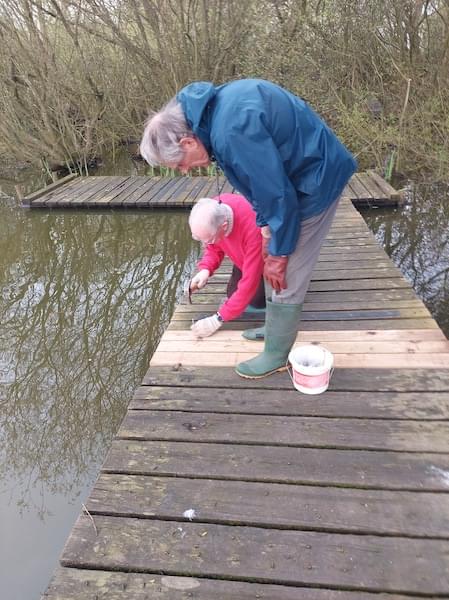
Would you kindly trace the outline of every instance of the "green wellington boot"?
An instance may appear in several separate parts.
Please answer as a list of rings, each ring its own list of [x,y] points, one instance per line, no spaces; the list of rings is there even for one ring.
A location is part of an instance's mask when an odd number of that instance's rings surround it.
[[[251,378],[261,378],[277,371],[285,369],[289,352],[296,338],[302,309],[302,304],[283,304],[267,301],[266,318],[266,334],[264,351],[254,358],[237,365],[235,370],[240,377]]]
[[[253,341],[257,341],[264,340],[265,338],[265,326],[261,326],[261,327],[244,330],[241,335],[246,339]]]

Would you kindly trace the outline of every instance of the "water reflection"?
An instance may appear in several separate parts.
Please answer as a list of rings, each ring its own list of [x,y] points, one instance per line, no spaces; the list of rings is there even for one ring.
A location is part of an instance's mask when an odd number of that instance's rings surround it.
[[[43,517],[46,512],[45,501],[37,503],[33,489],[75,497],[81,485],[95,473],[120,422],[132,393],[144,374],[149,360],[169,319],[177,296],[186,262],[191,261],[191,242],[184,213],[123,212],[93,213],[19,211],[13,207],[2,207],[0,223],[0,283],[2,290],[0,302],[0,460],[1,493],[11,489],[22,507],[37,509]]]
[[[363,216],[395,263],[411,283],[415,291],[423,300],[447,336],[449,335],[449,186],[437,184],[415,186],[409,190],[406,206],[394,210],[388,209],[363,211]]]

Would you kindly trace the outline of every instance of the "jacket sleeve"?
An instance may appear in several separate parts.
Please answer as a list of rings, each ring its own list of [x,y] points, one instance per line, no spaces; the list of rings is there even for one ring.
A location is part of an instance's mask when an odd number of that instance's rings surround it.
[[[301,223],[299,203],[296,190],[287,176],[278,150],[259,116],[250,113],[246,119],[251,123],[244,128],[232,129],[228,132],[224,141],[223,150],[225,154],[226,172],[230,180],[238,181],[238,190],[249,199],[257,215],[257,222],[259,226],[268,224],[271,232],[269,251],[272,255],[290,255],[294,251],[299,236]]]
[[[205,269],[209,270],[211,276],[220,265],[225,255],[222,249],[218,246],[214,244],[208,244],[205,249],[203,255],[197,265],[198,270]]]
[[[238,282],[236,290],[230,297],[219,309],[220,314],[224,321],[232,320],[240,315],[246,308],[251,301],[257,290],[262,276],[263,268],[263,259],[261,249],[261,238],[259,229],[254,228],[245,241],[245,257],[241,268],[242,274],[241,278]]]

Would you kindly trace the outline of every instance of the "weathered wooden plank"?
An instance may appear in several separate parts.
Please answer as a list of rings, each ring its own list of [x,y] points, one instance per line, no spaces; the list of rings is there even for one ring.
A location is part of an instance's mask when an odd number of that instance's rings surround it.
[[[205,576],[271,583],[283,582],[294,585],[312,585],[368,591],[389,591],[397,593],[446,594],[448,581],[447,562],[449,542],[440,540],[410,539],[277,530],[252,527],[227,526],[211,524],[183,523],[180,531],[178,523],[141,519],[95,516],[96,529],[88,515],[79,517],[65,546],[61,561],[62,566],[139,571],[182,575]]]
[[[128,411],[116,436],[121,439],[160,440],[204,443],[255,444],[261,445],[266,444],[324,448],[349,448],[363,450],[385,450],[442,453],[449,452],[449,422],[425,422],[410,420],[384,420],[308,417],[265,415],[223,414],[206,412],[186,414],[180,411],[165,411],[139,410]]]
[[[310,416],[333,417],[349,417],[378,419],[449,420],[449,392],[414,393],[410,392],[336,392],[328,391],[320,396],[318,402],[316,397],[300,394],[295,389],[285,390],[280,393],[276,390],[259,390],[247,389],[243,395],[231,389],[212,390],[205,388],[187,388],[179,386],[170,387],[156,386],[140,386],[136,391],[127,409],[134,410],[143,409],[194,412],[214,412],[221,413]]]
[[[122,206],[129,208],[133,208],[138,206],[137,204],[139,201],[144,202],[146,201],[147,195],[151,193],[151,189],[159,183],[160,177],[153,177],[149,178],[143,178],[144,182],[138,187],[128,195],[125,196],[122,201]]]
[[[301,315],[302,322],[307,321],[321,321],[326,320],[330,321],[339,320],[388,319],[415,319],[423,317],[426,318],[430,316],[428,309],[423,306],[419,308],[385,309],[352,310],[338,310],[304,311]],[[196,320],[205,316],[204,310],[201,305],[195,308],[195,305],[190,305],[194,307],[192,311],[176,311],[172,317],[172,321],[191,321],[192,317]],[[243,313],[240,317],[236,317],[233,322],[246,321],[251,317],[249,313]],[[254,313],[256,319],[258,313]]]
[[[146,181],[146,178],[142,177],[130,177],[128,186],[122,188],[122,189],[115,197],[111,199],[110,205],[114,207],[121,207],[128,198],[132,197],[133,193],[137,193],[137,195]]]
[[[348,487],[364,489],[378,489],[412,491],[449,491],[449,454],[351,450],[306,448],[267,445],[263,446],[216,444],[201,445],[191,442],[114,440],[103,467],[105,473],[121,473],[175,477],[185,477],[278,483],[306,484],[320,486]]]
[[[399,192],[377,173],[373,170],[368,170],[367,172],[371,178],[383,192],[387,196],[392,200],[400,201],[400,196]]]
[[[195,522],[209,522],[225,524],[323,531],[334,533],[360,533],[364,534],[449,539],[449,494],[400,492],[275,484],[267,484],[251,482],[236,482],[217,480],[136,476],[102,473],[99,478],[87,503],[87,508],[91,514],[104,514],[112,516],[131,516],[181,520],[185,510],[191,506],[195,511]]]
[[[50,208],[57,207],[59,200],[69,197],[76,197],[89,187],[88,177],[81,177],[76,177],[66,185],[59,187],[42,196],[41,206],[46,206]]]
[[[107,206],[112,198],[116,196],[121,190],[121,189],[129,184],[130,177],[109,177],[106,185],[100,188],[96,188],[93,194],[89,196],[88,202],[89,206]]]
[[[167,199],[174,193],[176,193],[177,188],[183,183],[183,177],[178,176],[171,179],[167,182],[159,186],[158,189],[152,191],[151,198],[149,198],[149,206],[152,207],[160,206],[165,207]],[[163,182],[165,180],[160,180]]]
[[[386,202],[388,203],[390,200],[390,194],[385,193],[383,189],[377,185],[376,179],[367,173],[358,173],[358,178],[362,183],[370,192],[374,200],[382,200],[382,206]]]
[[[311,302],[305,301],[302,309],[303,313],[311,312],[330,311],[379,310],[395,310],[408,308],[409,309],[419,309],[424,315],[422,302],[416,298],[411,298],[408,300],[378,300],[371,298],[371,294],[367,294],[367,299],[362,301],[342,301],[341,303],[335,302]],[[192,294],[192,304],[179,304],[176,308],[176,314],[183,313],[194,313],[200,311],[198,310],[215,312],[217,309],[217,302],[210,302],[212,296],[198,293]],[[246,317],[253,313],[246,311],[242,314]]]
[[[30,207],[34,201],[40,198],[65,185],[70,182],[79,175],[76,173],[72,173],[52,183],[47,186],[36,191],[26,196],[22,199],[21,205],[25,207]]]
[[[368,188],[367,189],[363,182],[359,177],[359,173],[357,173],[352,176],[350,183],[355,195],[352,199],[372,201],[374,200],[373,196]]]
[[[138,573],[130,573],[64,568],[59,567],[56,571],[48,589],[43,596],[43,600],[137,600],[299,600],[371,600],[410,600],[410,596],[405,596],[394,594],[381,594],[300,587],[293,587],[269,584],[263,584],[213,579]]]
[[[338,369],[334,371],[330,382],[329,391],[351,391],[414,392],[449,391],[449,369],[376,369],[372,370]],[[150,368],[143,380],[143,385],[169,385],[218,388],[234,388],[271,389],[279,390],[290,389],[292,385],[287,373],[276,373],[266,379],[252,380],[236,377],[233,369],[225,368],[214,369],[197,367],[160,367]]]
[[[332,274],[324,275],[327,271],[321,272],[322,271],[313,273],[309,290],[313,292],[320,291],[339,291],[362,290],[376,290],[383,289],[388,290],[401,288],[405,288],[409,289],[409,284],[401,276],[388,277],[376,279],[372,278],[366,278],[356,279],[349,278],[347,279],[338,279],[335,275],[335,279],[332,279]],[[207,293],[208,289],[212,293],[224,293],[227,286],[218,284],[209,284],[202,293]]]
[[[117,177],[115,180],[115,187],[108,185],[112,182],[110,177],[105,177],[104,179],[97,181],[99,182],[92,181],[92,185],[88,187],[85,193],[76,197],[72,197],[70,203],[73,208],[80,208],[86,204],[90,206],[95,206],[107,204],[107,206],[114,206],[116,197],[123,193],[125,193],[131,188],[135,180],[131,177]]]
[[[69,190],[64,194],[64,187],[57,196],[49,200],[55,208],[75,208],[82,207],[96,194],[107,187],[110,183],[110,177],[97,177],[93,178],[89,177],[85,177],[83,181],[83,186],[75,190]]]

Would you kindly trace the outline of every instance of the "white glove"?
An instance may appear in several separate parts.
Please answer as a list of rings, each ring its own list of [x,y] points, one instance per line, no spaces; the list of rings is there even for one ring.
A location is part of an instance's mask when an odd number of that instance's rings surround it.
[[[198,320],[190,327],[195,337],[200,338],[207,337],[213,334],[221,327],[222,323],[219,319],[217,314],[212,315],[212,316]]]
[[[191,291],[199,290],[205,286],[209,278],[210,274],[209,270],[205,269],[202,269],[191,279],[190,286]]]

